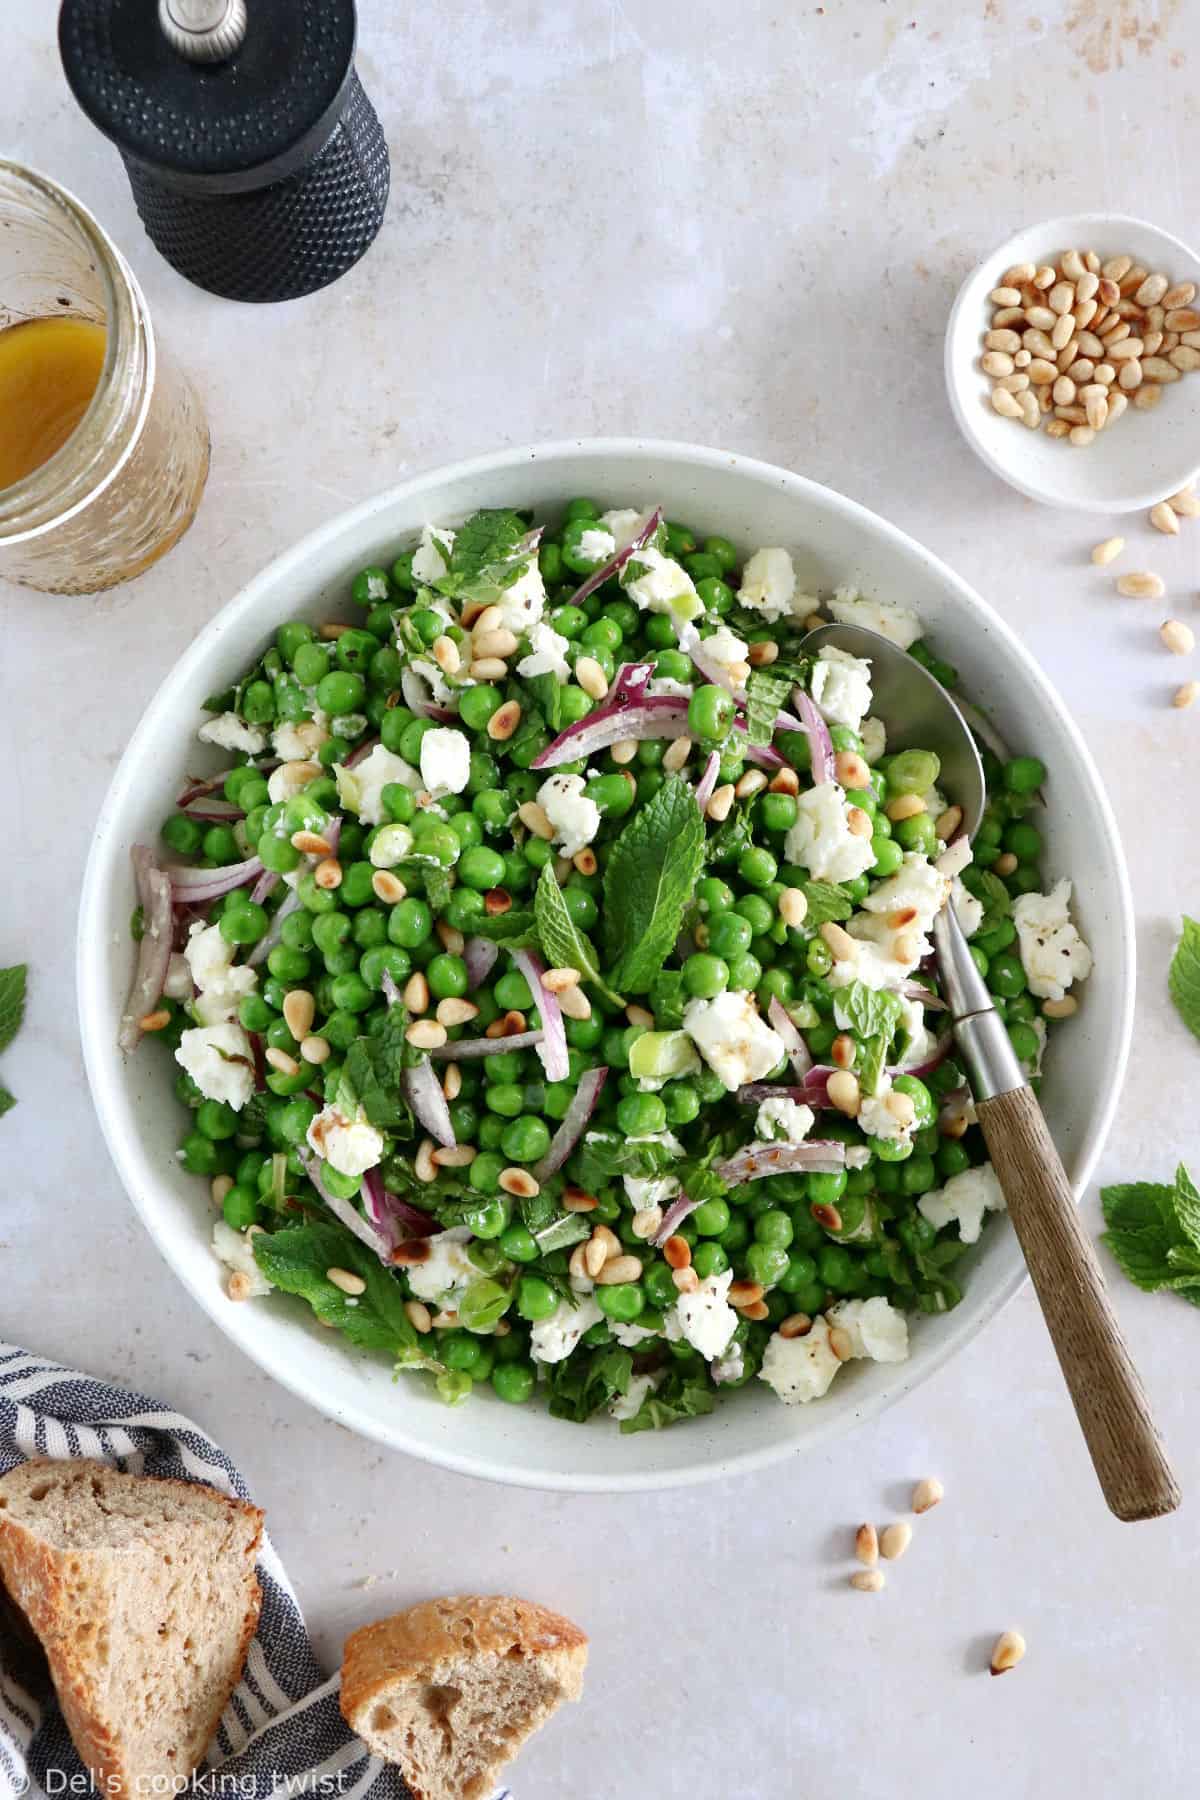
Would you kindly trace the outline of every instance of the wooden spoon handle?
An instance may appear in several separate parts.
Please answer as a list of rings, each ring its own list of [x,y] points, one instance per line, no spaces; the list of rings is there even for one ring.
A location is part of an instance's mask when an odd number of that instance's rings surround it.
[[[1129,1521],[1167,1514],[1178,1507],[1182,1496],[1149,1410],[1148,1401],[1106,1293],[1096,1256],[1081,1224],[1067,1177],[1032,1088],[1024,1086],[977,1104],[980,1124],[1107,1503],[1118,1519]]]

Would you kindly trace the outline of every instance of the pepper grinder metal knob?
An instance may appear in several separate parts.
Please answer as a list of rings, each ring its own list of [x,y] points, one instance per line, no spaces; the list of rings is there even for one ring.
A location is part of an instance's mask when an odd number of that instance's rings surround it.
[[[60,50],[68,83],[85,113],[121,152],[139,214],[157,250],[187,279],[223,297],[259,302],[296,298],[336,280],[368,250],[382,223],[389,191],[388,154],[382,128],[353,68],[357,18],[354,0],[98,0],[63,0],[59,23]]]

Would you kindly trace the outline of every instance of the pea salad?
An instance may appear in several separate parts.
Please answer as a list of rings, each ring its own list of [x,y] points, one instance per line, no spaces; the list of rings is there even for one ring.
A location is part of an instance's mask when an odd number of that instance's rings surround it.
[[[787,1405],[823,1396],[844,1361],[906,1358],[909,1317],[955,1306],[962,1256],[1003,1203],[947,1025],[929,933],[941,904],[953,904],[1024,1067],[1037,1080],[1049,1025],[1071,1013],[1092,957],[1069,918],[1070,882],[1042,882],[1041,761],[983,751],[989,803],[971,851],[931,750],[890,752],[872,707],[871,664],[831,646],[807,652],[805,631],[828,619],[868,626],[956,686],[909,609],[842,588],[824,602],[800,591],[789,551],[739,547],[661,516],[576,499],[554,525],[509,509],[483,511],[348,581],[353,623],[285,621],[256,664],[208,702],[198,737],[228,754],[226,770],[185,784],[156,848],[135,848],[137,968],[120,1036],[127,1051],[148,1037],[169,1048],[186,1123],[179,1159],[210,1188],[231,1300],[288,1293],[358,1346],[427,1376],[450,1405],[484,1384],[504,1403],[544,1402],[555,1417],[579,1422],[605,1411],[630,1433],[710,1412],[724,1392],[762,1381]]]

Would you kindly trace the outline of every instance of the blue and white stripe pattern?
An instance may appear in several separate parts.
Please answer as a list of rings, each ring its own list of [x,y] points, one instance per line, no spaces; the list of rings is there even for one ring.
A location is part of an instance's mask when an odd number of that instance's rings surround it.
[[[266,1800],[304,1795],[329,1800],[412,1800],[400,1772],[370,1755],[340,1717],[337,1677],[327,1680],[316,1661],[295,1595],[268,1539],[264,1536],[257,1569],[263,1595],[260,1621],[242,1679],[228,1704],[195,1791],[218,1800]],[[154,1401],[0,1342],[0,1474],[35,1456],[99,1459],[132,1473],[202,1482],[229,1496],[251,1499],[242,1475],[218,1447],[187,1418]],[[73,1797],[88,1793],[88,1780],[50,1690],[30,1679],[27,1650],[0,1615],[0,1800],[32,1792]],[[507,1790],[495,1800],[512,1800]]]

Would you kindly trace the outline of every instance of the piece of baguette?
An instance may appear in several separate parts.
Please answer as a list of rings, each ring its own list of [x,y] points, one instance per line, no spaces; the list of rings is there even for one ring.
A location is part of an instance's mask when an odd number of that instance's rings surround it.
[[[0,1579],[44,1646],[59,1704],[81,1759],[104,1794],[148,1797],[172,1792],[201,1762],[241,1673],[258,1618],[261,1594],[254,1570],[263,1521],[259,1509],[198,1484],[123,1474],[100,1462],[39,1460],[23,1464],[0,1479]]]
[[[376,1755],[399,1766],[416,1800],[482,1800],[493,1793],[500,1771],[563,1700],[579,1700],[589,1644],[585,1634],[569,1620],[535,1603],[512,1597],[457,1596],[428,1601],[356,1631],[345,1644],[340,1703],[344,1719]]]

